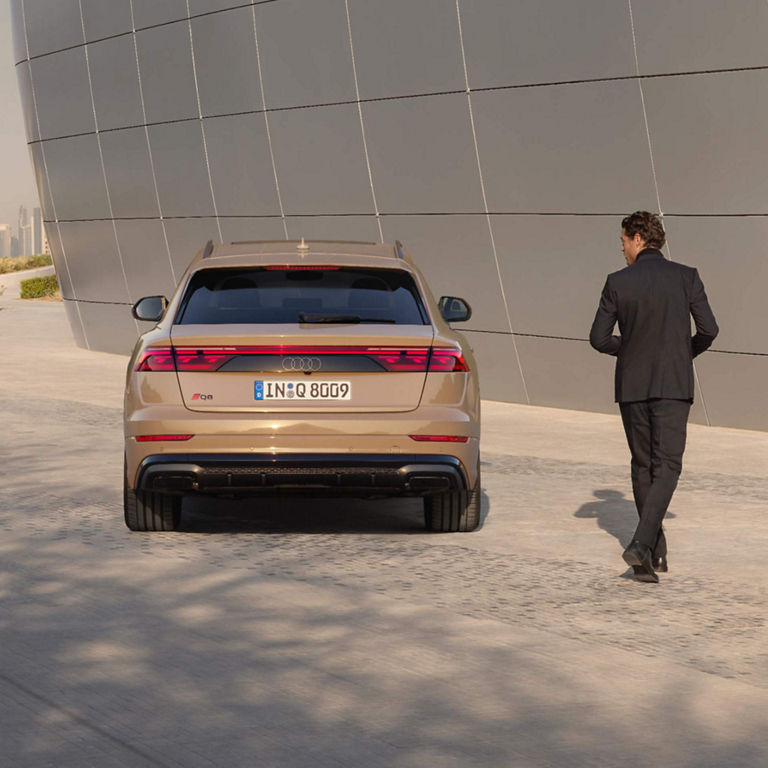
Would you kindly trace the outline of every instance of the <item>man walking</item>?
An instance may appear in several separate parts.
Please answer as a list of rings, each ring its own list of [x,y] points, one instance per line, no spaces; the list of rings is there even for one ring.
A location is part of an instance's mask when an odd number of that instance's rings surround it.
[[[633,569],[637,580],[658,583],[655,570],[667,571],[667,548],[662,523],[679,478],[686,438],[686,425],[694,393],[693,358],[710,347],[719,330],[697,270],[668,260],[661,253],[666,237],[659,215],[639,210],[621,221],[622,250],[628,267],[608,275],[590,334],[590,344],[600,352],[616,356],[615,391],[631,455],[631,472],[634,498],[640,520],[631,542],[622,556]],[[617,321],[621,336],[611,335]],[[691,338],[691,316],[697,333]]]

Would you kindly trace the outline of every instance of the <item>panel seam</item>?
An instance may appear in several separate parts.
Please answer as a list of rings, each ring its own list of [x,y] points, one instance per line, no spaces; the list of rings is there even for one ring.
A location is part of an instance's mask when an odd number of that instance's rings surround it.
[[[187,21],[189,36],[192,68],[198,113],[198,117],[200,126],[205,160],[213,208],[220,242],[224,242],[217,207],[208,152],[204,121],[202,113],[196,65],[191,14],[190,4],[190,0],[186,0],[187,16]]]
[[[173,263],[159,192],[151,142],[149,132],[140,66],[134,14],[133,0],[129,0],[132,29],[132,34],[142,114],[144,121],[144,128],[156,200],[160,222],[167,253],[168,261],[174,286],[178,283]]]
[[[349,0],[345,0],[345,5],[348,35],[356,100],[356,102],[359,118],[365,159],[375,215],[380,237],[380,241],[384,243],[383,231],[380,212],[378,206],[374,185],[365,129],[364,120],[360,96],[355,54],[353,41]]]
[[[67,274],[81,327],[87,350],[91,348],[77,297],[75,284],[72,278],[63,237],[59,223],[54,194],[50,179],[44,147],[41,142],[41,155],[51,206],[64,264]],[[29,67],[30,88],[38,135],[41,135],[41,131],[34,84],[34,78],[31,63]],[[24,32],[25,48],[29,59],[29,43],[26,19],[25,0],[20,0]],[[41,203],[41,209],[43,208],[44,194],[44,188]]]
[[[582,218],[587,217],[612,218],[625,216],[625,212],[556,212],[534,211],[489,211],[490,215],[504,217],[565,217]],[[461,216],[486,216],[486,211],[385,211],[380,213],[381,217],[395,216],[400,217],[418,216],[424,217]],[[666,213],[663,219],[678,218],[767,218],[768,213],[759,213],[730,214],[724,213],[702,214],[688,214]],[[285,218],[308,217],[340,217],[349,216],[364,217],[370,215],[362,213],[303,213],[285,214]],[[220,213],[219,218],[280,218],[282,214],[244,214]],[[210,214],[204,215],[187,215],[163,216],[163,220],[215,218]],[[118,220],[155,220],[157,216],[128,216],[115,218]],[[82,219],[58,219],[62,222],[108,220],[102,217],[90,217]],[[50,219],[45,219],[46,223],[50,223]]]
[[[491,218],[489,211],[475,124],[471,96],[471,91],[469,82],[459,0],[456,0],[456,9],[459,39],[466,91],[467,103],[477,166],[485,215],[489,233],[494,261],[507,320],[523,388],[527,403],[531,405],[531,401],[527,386],[515,337],[501,271]]]
[[[628,4],[634,56],[638,85],[640,94],[648,147],[659,215],[663,221],[664,215],[662,207],[653,153],[651,136],[642,82],[640,78],[640,72],[638,51],[632,4],[632,0],[628,0]],[[711,421],[696,364],[692,360],[692,365],[695,381],[698,386],[702,405],[707,425],[711,426]],[[667,239],[667,249],[669,253],[669,259],[672,260],[670,246]]]
[[[95,107],[95,100],[89,61],[88,44],[83,45],[89,88],[97,145],[99,153],[104,183],[106,198],[118,257],[129,302],[133,304],[131,293],[123,260],[117,230],[106,171],[97,115]],[[85,41],[85,27],[82,0],[78,0],[82,32]],[[138,334],[140,333],[140,328],[137,320],[132,318]]]
[[[628,1],[631,31],[632,37],[635,66],[642,107],[645,128],[655,192],[656,196],[659,215],[663,217],[663,213],[661,205],[659,189],[656,172],[646,107],[643,88],[642,81],[639,77],[640,73],[639,61],[635,29],[631,0]]]
[[[14,65],[60,53],[73,50],[88,44],[93,44],[128,36],[136,31],[145,31],[184,22],[191,19],[196,19],[242,9],[277,2],[281,0],[255,0],[250,2],[223,8],[188,15],[184,17],[141,27],[136,30],[132,21],[132,30],[113,34],[88,40],[84,34],[84,43],[76,44],[30,56],[27,51],[27,58],[14,63]]]
[[[285,239],[289,239],[286,219],[279,182],[274,151],[272,143],[264,85],[257,26],[256,11],[255,5],[251,7],[255,48],[257,60],[257,66],[260,92],[262,101],[266,135],[275,184],[278,201]]]

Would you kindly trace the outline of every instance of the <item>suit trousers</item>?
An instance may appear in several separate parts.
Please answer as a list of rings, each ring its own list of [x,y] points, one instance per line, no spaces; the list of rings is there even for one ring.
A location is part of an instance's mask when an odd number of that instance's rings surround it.
[[[620,403],[620,411],[631,455],[631,472],[634,498],[640,521],[632,538],[653,549],[653,557],[666,556],[667,550],[662,523],[679,478],[686,441],[686,429],[691,403],[685,400],[659,398],[642,401]]]

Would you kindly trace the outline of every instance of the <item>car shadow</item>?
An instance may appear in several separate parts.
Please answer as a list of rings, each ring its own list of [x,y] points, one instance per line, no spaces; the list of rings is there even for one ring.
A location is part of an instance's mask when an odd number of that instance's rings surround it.
[[[352,498],[302,497],[281,496],[234,499],[200,496],[188,496],[183,500],[180,530],[192,533],[210,534],[231,533],[283,534],[290,533],[361,534],[425,534],[423,503],[421,498],[403,498],[363,500]],[[487,495],[483,492],[480,529],[487,518],[489,506]]]

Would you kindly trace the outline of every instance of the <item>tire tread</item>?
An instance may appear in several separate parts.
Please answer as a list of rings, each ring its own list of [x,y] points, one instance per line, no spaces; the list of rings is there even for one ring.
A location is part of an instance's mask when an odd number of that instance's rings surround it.
[[[176,531],[180,523],[181,497],[132,489],[128,487],[126,482],[124,489],[124,518],[126,526],[133,531]]]
[[[425,497],[424,501],[425,523],[427,529],[437,532],[469,532],[475,530],[480,523],[481,503],[481,487],[479,465],[478,459],[477,481],[474,490],[457,490]]]

